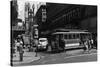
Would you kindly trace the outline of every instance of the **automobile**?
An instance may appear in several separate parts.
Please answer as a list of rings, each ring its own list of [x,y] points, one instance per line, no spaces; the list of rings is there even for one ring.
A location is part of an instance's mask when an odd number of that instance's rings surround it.
[[[37,50],[44,50],[45,49],[46,50],[48,45],[48,41],[47,38],[39,38],[39,44],[37,46]]]

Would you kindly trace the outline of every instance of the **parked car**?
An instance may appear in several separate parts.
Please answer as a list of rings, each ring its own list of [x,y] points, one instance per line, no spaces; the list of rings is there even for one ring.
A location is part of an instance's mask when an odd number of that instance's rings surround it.
[[[37,50],[40,50],[47,49],[48,43],[48,42],[47,38],[39,38],[39,44],[37,46]]]

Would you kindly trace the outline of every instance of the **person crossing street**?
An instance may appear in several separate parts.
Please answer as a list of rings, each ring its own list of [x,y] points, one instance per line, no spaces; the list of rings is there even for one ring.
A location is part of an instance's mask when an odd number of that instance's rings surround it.
[[[84,41],[84,48],[85,46],[84,52],[86,52],[90,53],[91,47],[91,43],[89,39],[86,39],[85,43]]]

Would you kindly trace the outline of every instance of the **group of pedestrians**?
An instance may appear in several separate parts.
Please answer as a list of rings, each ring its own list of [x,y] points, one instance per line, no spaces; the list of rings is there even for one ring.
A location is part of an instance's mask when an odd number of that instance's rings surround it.
[[[14,48],[14,54],[13,54],[16,58],[17,54],[19,56],[19,60],[22,61],[23,61],[23,54],[24,52],[23,47],[23,43],[22,39],[19,38],[15,40],[13,50]]]
[[[82,43],[84,46],[84,52],[88,51],[87,52],[89,53],[91,49],[92,49],[94,44],[93,39],[87,39],[89,38],[85,39],[85,41],[82,41]]]

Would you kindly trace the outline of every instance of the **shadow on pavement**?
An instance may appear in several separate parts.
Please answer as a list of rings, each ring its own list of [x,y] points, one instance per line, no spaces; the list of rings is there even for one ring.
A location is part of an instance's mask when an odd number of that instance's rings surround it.
[[[25,57],[32,57],[30,56],[22,56]]]
[[[55,54],[63,52],[65,52],[62,50],[58,51],[39,51],[47,54]],[[78,50],[83,48],[72,48],[70,49],[66,49],[65,51],[69,51]],[[83,49],[83,50],[84,50],[85,49]]]
[[[13,60],[13,62],[19,62],[19,60]]]

